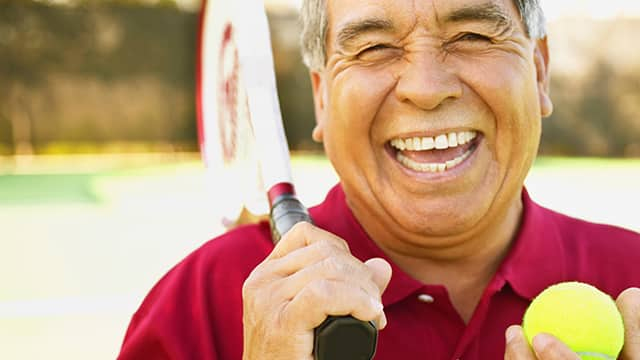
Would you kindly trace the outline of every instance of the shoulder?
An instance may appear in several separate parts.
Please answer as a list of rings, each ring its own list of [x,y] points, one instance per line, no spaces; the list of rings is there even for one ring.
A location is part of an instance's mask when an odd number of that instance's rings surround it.
[[[601,248],[605,251],[609,250],[614,251],[621,248],[634,249],[640,249],[640,234],[631,230],[616,226],[591,222],[566,215],[540,206],[542,211],[549,222],[553,223],[554,227],[566,244],[572,244],[594,248]],[[628,255],[633,255],[640,256],[640,253]]]
[[[240,358],[242,349],[242,306],[241,289],[244,281],[255,267],[268,255],[272,248],[268,223],[262,223],[238,228],[213,239],[194,251],[167,273],[153,288],[145,298],[133,317],[126,334],[119,358],[123,359],[146,358],[190,358],[190,354],[200,354],[201,358],[213,359],[220,358]]]
[[[588,282],[615,296],[628,287],[640,286],[640,238],[640,234],[630,230],[615,226],[591,222],[579,219],[550,210],[542,208],[548,220],[560,241],[568,267],[565,274],[568,278]]]
[[[205,288],[210,292],[220,288],[231,289],[239,289],[252,270],[267,257],[273,247],[270,239],[269,226],[266,222],[239,227],[210,240],[191,253],[167,272],[155,285],[147,296],[144,303],[153,303],[159,298],[175,293],[192,295],[202,292],[198,290]],[[225,291],[219,294],[229,293]]]
[[[261,223],[242,226],[225,233],[207,242],[187,257],[184,261],[198,263],[208,271],[221,268],[225,269],[225,273],[237,273],[247,275],[261,262],[266,258],[273,248],[273,244],[271,240],[270,229],[267,222],[261,222]]]

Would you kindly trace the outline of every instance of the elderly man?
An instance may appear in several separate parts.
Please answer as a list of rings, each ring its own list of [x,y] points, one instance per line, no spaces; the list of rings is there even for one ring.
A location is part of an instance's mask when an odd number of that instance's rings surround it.
[[[330,192],[324,202],[310,211],[316,225],[298,224],[273,248],[267,223],[242,227],[204,245],[167,274],[151,292],[131,322],[120,358],[223,359],[311,359],[314,329],[329,315],[350,315],[362,320],[374,320],[381,329],[376,359],[579,359],[564,344],[550,336],[540,334],[529,348],[518,325],[529,302],[547,286],[566,280],[586,281],[616,297],[627,327],[624,359],[640,359],[640,290],[633,288],[640,285],[640,236],[630,231],[569,218],[534,204],[522,186],[538,150],[542,119],[553,111],[549,96],[548,53],[542,12],[536,0],[305,0],[302,11],[304,57],[311,74],[317,124],[312,137],[322,143],[341,180]]]

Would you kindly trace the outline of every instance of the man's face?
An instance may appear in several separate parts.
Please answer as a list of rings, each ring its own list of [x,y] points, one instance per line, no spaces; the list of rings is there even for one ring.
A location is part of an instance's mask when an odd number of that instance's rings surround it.
[[[519,199],[521,185],[537,152],[541,128],[540,119],[552,112],[547,93],[546,43],[527,38],[517,9],[511,0],[329,0],[328,5],[327,63],[322,72],[312,74],[318,124],[313,137],[324,142],[326,152],[340,176],[351,207],[362,223],[372,222],[396,229],[402,234],[445,236],[462,234],[494,221]]]

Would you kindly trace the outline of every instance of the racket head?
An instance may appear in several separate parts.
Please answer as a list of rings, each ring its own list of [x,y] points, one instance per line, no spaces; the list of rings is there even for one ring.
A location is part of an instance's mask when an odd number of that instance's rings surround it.
[[[247,213],[257,215],[268,214],[268,207],[259,164],[259,156],[252,125],[247,92],[238,49],[237,38],[238,34],[237,7],[225,0],[204,0],[201,8],[198,48],[197,80],[196,84],[198,135],[200,150],[206,168],[207,194],[212,205],[212,215],[227,228],[247,219]]]

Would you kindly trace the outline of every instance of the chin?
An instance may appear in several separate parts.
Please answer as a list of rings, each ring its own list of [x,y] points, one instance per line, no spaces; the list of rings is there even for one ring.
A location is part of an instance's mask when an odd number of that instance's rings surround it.
[[[467,207],[456,209],[449,207],[445,209],[405,209],[399,216],[398,221],[401,227],[413,234],[419,234],[425,236],[451,236],[460,235],[471,231],[478,226],[485,215],[486,209],[471,209]]]

